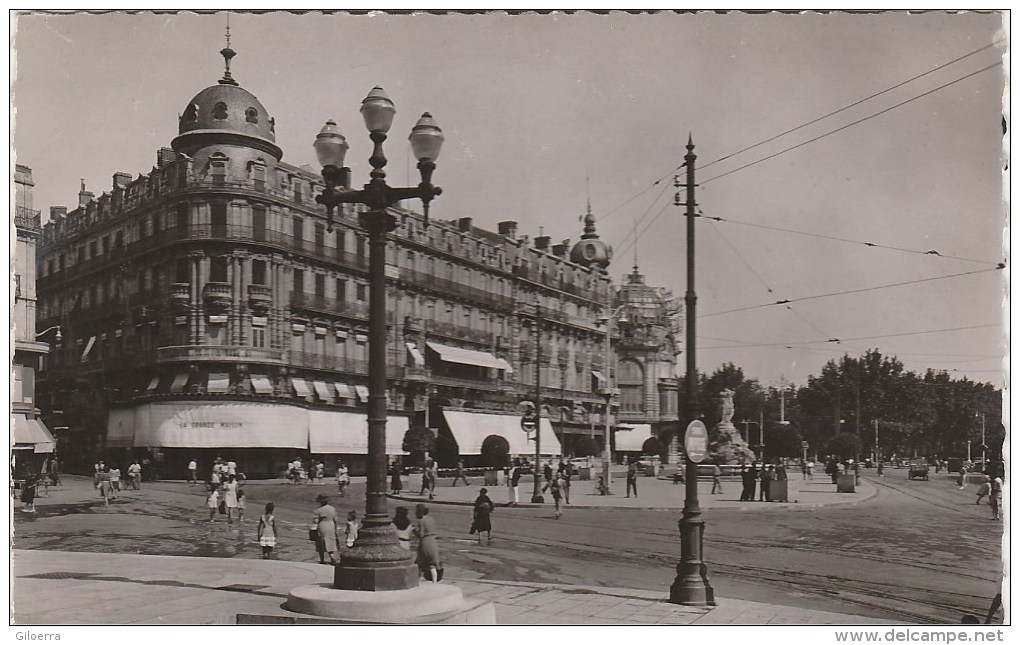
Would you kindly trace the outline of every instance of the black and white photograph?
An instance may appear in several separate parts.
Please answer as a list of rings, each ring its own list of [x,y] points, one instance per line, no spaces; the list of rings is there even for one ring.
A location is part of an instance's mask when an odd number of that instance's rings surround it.
[[[442,626],[428,636],[507,642],[521,638],[713,638],[766,640],[1004,642],[1010,633],[1009,338],[1009,10],[210,10],[10,10],[11,394],[9,639],[27,640],[208,637],[287,638],[284,626],[334,640],[389,635],[394,626]],[[601,626],[657,627],[636,632],[599,633]],[[202,626],[197,632],[157,632],[157,626]]]

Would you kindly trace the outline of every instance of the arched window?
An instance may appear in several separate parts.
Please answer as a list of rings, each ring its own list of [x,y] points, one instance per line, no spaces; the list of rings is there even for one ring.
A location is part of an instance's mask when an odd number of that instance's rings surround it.
[[[258,114],[256,109],[252,107],[248,107],[245,113],[247,123],[258,124]]]
[[[183,114],[182,119],[185,124],[189,124],[197,122],[199,109],[198,105],[193,103],[188,106]]]
[[[214,119],[222,120],[227,118],[227,105],[223,102],[219,102],[215,104],[213,114]]]
[[[644,381],[642,367],[639,362],[629,359],[625,359],[618,362],[617,384],[620,390],[620,406],[623,411],[632,412],[643,411],[644,407],[643,385]]]

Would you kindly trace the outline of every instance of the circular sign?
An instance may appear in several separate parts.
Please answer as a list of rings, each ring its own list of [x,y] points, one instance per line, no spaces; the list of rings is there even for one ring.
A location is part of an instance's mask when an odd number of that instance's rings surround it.
[[[693,420],[687,427],[684,438],[684,448],[688,458],[692,463],[701,463],[707,455],[708,449],[708,435],[706,426],[701,420]]]
[[[803,441],[802,444],[802,449],[806,450],[809,448],[809,444],[807,441]]]
[[[522,429],[523,430],[528,433],[533,432],[537,426],[537,415],[532,409],[528,409],[523,413],[520,424]]]

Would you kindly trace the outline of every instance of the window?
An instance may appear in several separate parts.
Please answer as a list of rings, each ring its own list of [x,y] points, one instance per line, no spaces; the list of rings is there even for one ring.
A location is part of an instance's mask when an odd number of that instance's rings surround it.
[[[266,346],[265,328],[260,326],[256,327],[252,326],[252,347],[265,348]]]
[[[227,207],[225,203],[220,202],[211,204],[211,237],[223,239],[227,237]]]
[[[406,258],[407,268],[414,270],[415,268],[415,255],[414,251],[406,251]]]
[[[293,219],[293,234],[294,242],[299,249],[302,246],[303,236],[303,219],[295,216]]]
[[[225,182],[227,171],[227,163],[229,160],[223,153],[217,152],[212,154],[209,159],[210,167],[210,172],[214,184],[221,184]]]
[[[347,282],[343,279],[337,279],[336,284],[336,299],[340,302],[346,302],[346,286]]]
[[[159,292],[160,288],[160,271],[158,266],[154,266],[151,270],[151,276],[150,287],[153,292]]]
[[[367,298],[367,285],[363,284],[356,284],[356,299],[360,302],[364,302]]]
[[[263,260],[253,260],[252,265],[252,280],[253,284],[262,285],[266,285],[266,262]]]
[[[365,237],[358,235],[356,241],[356,253],[361,259],[367,255],[367,241]]]
[[[148,234],[148,218],[143,217],[138,220],[138,233],[139,239],[144,239]]]
[[[102,251],[104,255],[109,254],[110,250],[110,237],[107,235],[102,238]]]
[[[118,250],[122,249],[124,244],[124,239],[123,230],[118,230],[115,234],[114,248]]]
[[[137,291],[140,293],[144,293],[148,288],[148,275],[146,269],[142,269],[138,274],[138,280]]]
[[[227,105],[223,102],[219,102],[215,104],[213,111],[213,118],[218,120],[222,120],[227,118]]]
[[[77,263],[82,263],[86,260],[85,253],[85,245],[77,248]]]
[[[320,298],[325,298],[325,275],[321,274],[315,274],[315,295]]]
[[[256,109],[252,107],[248,107],[245,113],[246,118],[246,122],[256,124],[258,123],[258,113]]]
[[[189,224],[189,207],[187,203],[183,203],[177,205],[176,222],[176,227],[179,232],[187,231]]]
[[[346,238],[345,231],[341,229],[337,229],[336,234],[336,247],[339,253],[345,250],[346,242]]]
[[[20,299],[21,293],[21,277],[18,273],[14,275],[15,281],[15,297]]]
[[[303,182],[295,178],[293,181],[293,189],[294,201],[300,204],[303,200],[303,195],[304,191]]]
[[[199,109],[197,105],[193,103],[188,106],[183,114],[182,119],[185,124],[191,124],[197,122],[198,114]]]
[[[263,190],[265,187],[265,167],[264,163],[255,162],[252,167],[252,176],[254,187],[258,190]]]
[[[223,283],[228,282],[228,260],[226,256],[214,256],[211,258],[210,269],[210,281]]]
[[[253,237],[255,241],[266,241],[266,210],[265,206],[259,205],[252,206],[252,219]]]
[[[176,262],[175,282],[180,283],[190,283],[191,279],[189,261],[187,258],[178,258]]]
[[[98,256],[97,245],[97,240],[93,240],[89,242],[89,248],[88,246],[89,251],[88,256],[90,259]]]
[[[319,223],[315,224],[314,239],[315,248],[317,253],[323,253],[325,245],[325,226]]]
[[[304,289],[304,274],[303,270],[299,269],[294,269],[293,276],[293,289],[294,293],[303,293]]]

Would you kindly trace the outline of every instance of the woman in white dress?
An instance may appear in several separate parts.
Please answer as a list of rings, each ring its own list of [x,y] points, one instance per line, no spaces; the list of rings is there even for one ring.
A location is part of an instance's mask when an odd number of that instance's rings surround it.
[[[226,507],[228,524],[232,524],[234,515],[237,510],[238,504],[238,498],[237,494],[238,486],[235,476],[228,474],[227,481],[222,485],[223,497]]]

